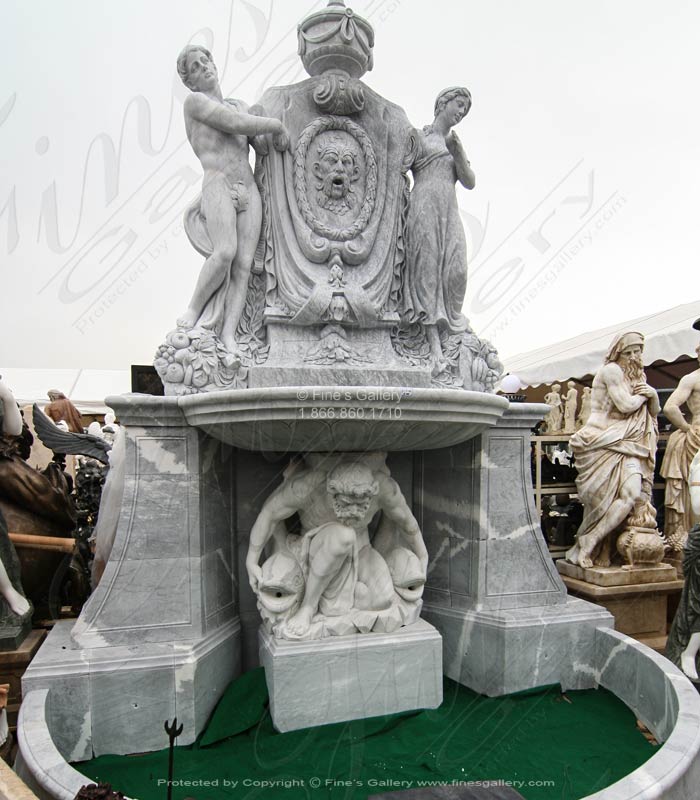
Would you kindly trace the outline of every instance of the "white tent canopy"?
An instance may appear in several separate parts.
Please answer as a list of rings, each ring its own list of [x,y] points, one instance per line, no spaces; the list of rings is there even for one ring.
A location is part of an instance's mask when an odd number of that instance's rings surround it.
[[[518,376],[523,387],[531,387],[574,379],[581,379],[594,374],[600,367],[615,335],[621,332],[637,331],[645,335],[644,362],[646,366],[660,364],[658,371],[672,382],[689,370],[685,369],[679,374],[669,370],[664,370],[663,365],[683,360],[686,364],[695,358],[695,350],[700,342],[700,333],[692,327],[695,320],[700,318],[700,301],[696,301],[580,335],[552,345],[505,359],[506,372]]]
[[[48,402],[47,391],[51,389],[62,391],[77,407],[83,413],[105,413],[104,397],[121,394],[131,391],[131,376],[129,370],[64,369],[52,368],[41,369],[33,368],[0,368],[0,374],[13,393],[15,398],[20,405],[26,405],[35,402]]]

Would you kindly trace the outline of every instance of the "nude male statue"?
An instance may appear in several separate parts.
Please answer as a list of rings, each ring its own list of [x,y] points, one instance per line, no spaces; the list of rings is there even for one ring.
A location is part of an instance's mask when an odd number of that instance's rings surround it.
[[[246,566],[252,590],[257,594],[263,574],[259,561],[263,550],[272,535],[283,548],[286,535],[285,520],[298,512],[302,527],[308,570],[304,595],[300,607],[286,622],[286,632],[290,638],[305,636],[317,611],[327,616],[339,616],[355,609],[376,611],[388,608],[394,596],[394,588],[389,568],[382,554],[370,543],[368,527],[378,510],[394,525],[402,540],[419,560],[424,576],[427,568],[428,556],[419,527],[398,486],[383,465],[370,466],[371,455],[356,460],[329,464],[323,462],[292,474],[267,498],[251,531]],[[378,531],[374,540],[375,545],[380,535]]]
[[[649,499],[653,477],[658,430],[656,420],[660,408],[656,391],[646,383],[642,359],[644,336],[636,332],[629,332],[615,337],[602,367],[593,380],[591,398],[591,413],[586,424],[570,438],[570,446],[575,456],[578,475],[576,482],[579,495],[584,505],[584,514],[575,545],[567,553],[567,560],[584,568],[592,566],[609,534],[614,533],[638,503]],[[610,565],[607,548],[596,561],[601,566]]]
[[[678,552],[682,551],[693,521],[688,484],[690,465],[694,457],[700,450],[700,368],[683,377],[675,391],[669,397],[664,407],[664,414],[677,429],[669,438],[660,471],[666,481],[665,498],[665,521],[664,532],[672,550]],[[689,422],[680,409],[684,403],[688,407],[691,417]],[[700,360],[700,344],[695,352]]]
[[[178,320],[178,326],[189,330],[197,325],[215,330],[229,350],[235,350],[235,334],[245,302],[249,277],[260,232],[262,216],[261,200],[248,159],[249,138],[272,133],[275,149],[285,150],[289,143],[285,127],[280,120],[249,114],[243,101],[224,99],[210,52],[201,46],[194,45],[183,48],[177,60],[178,72],[185,85],[193,92],[185,99],[184,113],[187,136],[204,170],[201,203],[201,211],[212,246],[211,255],[206,259],[187,310]]]

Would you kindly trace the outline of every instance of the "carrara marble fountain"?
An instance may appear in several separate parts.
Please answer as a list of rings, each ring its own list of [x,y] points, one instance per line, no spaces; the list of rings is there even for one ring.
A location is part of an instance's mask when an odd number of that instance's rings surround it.
[[[71,799],[85,780],[66,762],[163,748],[163,721],[175,717],[185,726],[179,744],[193,742],[228,683],[243,671],[264,664],[274,723],[280,731],[440,704],[442,672],[477,691],[496,696],[558,681],[565,690],[603,686],[618,694],[666,745],[637,773],[605,791],[604,797],[687,797],[698,780],[700,702],[690,682],[670,663],[614,630],[608,612],[568,595],[545,547],[533,506],[530,476],[530,430],[548,409],[542,405],[514,404],[492,393],[502,371],[495,349],[477,336],[461,312],[466,288],[466,246],[454,186],[475,187],[475,173],[455,128],[469,112],[472,97],[464,86],[438,92],[431,123],[417,130],[399,106],[375,93],[362,79],[373,65],[374,32],[368,22],[335,0],[299,25],[299,53],[309,78],[293,85],[269,88],[254,106],[222,96],[212,55],[199,45],[183,49],[176,66],[190,93],[184,105],[185,129],[204,172],[201,196],[185,212],[185,229],[204,263],[189,303],[158,349],[155,362],[167,396],[126,395],[107,399],[127,433],[123,498],[115,542],[101,581],[77,621],[57,623],[24,677],[18,770],[42,797]],[[257,154],[254,172],[247,161],[251,145]]]

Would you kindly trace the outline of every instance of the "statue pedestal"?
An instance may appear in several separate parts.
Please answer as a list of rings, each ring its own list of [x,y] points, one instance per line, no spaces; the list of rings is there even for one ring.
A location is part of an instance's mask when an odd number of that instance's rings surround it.
[[[547,410],[540,404],[512,404],[495,424],[470,441],[445,449],[420,452],[413,493],[419,507],[415,510],[430,556],[422,616],[437,627],[443,638],[445,675],[479,692],[494,696],[558,682],[566,689],[592,688],[597,685],[595,676],[580,666],[595,648],[596,627],[612,627],[612,617],[603,609],[585,601],[570,599],[548,552],[534,507],[530,467],[530,431]]]
[[[241,672],[241,628],[235,570],[235,540],[231,491],[233,459],[228,448],[207,438],[186,423],[176,399],[135,395],[114,401],[127,433],[122,504],[114,545],[102,579],[84,607],[78,621],[61,621],[54,627],[23,677],[23,692],[50,690],[48,723],[58,749],[67,760],[78,761],[106,753],[123,754],[166,747],[163,722],[176,716],[185,726],[179,744],[193,743],[228,683]]]
[[[675,575],[669,580],[659,582],[632,584],[621,586],[599,586],[574,578],[564,576],[563,580],[571,595],[593,602],[609,611],[614,617],[616,630],[633,637],[659,652],[664,652],[667,634],[669,598],[681,593],[684,581],[676,579]]]
[[[281,732],[338,722],[390,714],[417,709],[436,708],[442,703],[442,640],[434,627],[422,619],[391,634],[361,634],[298,642],[276,639],[261,629],[259,634],[260,660],[264,667],[270,700],[270,709],[274,725]]]
[[[430,368],[413,367],[398,358],[392,347],[390,336],[391,328],[398,323],[398,317],[390,319],[374,328],[345,328],[332,324],[309,326],[290,325],[268,317],[268,339],[270,350],[266,363],[250,367],[249,384],[250,388],[289,386],[326,386],[341,387],[350,386],[431,387]]]
[[[666,555],[663,563],[672,566],[676,572],[676,577],[680,579],[684,579],[683,562],[683,553],[672,552]]]
[[[561,575],[601,587],[627,586],[665,582],[675,580],[677,576],[675,565],[663,563],[651,566],[640,566],[629,569],[617,566],[584,568],[559,559],[556,564],[558,570]]]

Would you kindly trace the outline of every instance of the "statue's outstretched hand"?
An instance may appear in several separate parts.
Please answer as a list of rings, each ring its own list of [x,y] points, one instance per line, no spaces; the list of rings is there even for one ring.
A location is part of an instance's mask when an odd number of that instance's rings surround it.
[[[247,563],[246,565],[248,574],[249,582],[253,592],[257,594],[260,583],[262,579],[262,568],[257,564]]]

